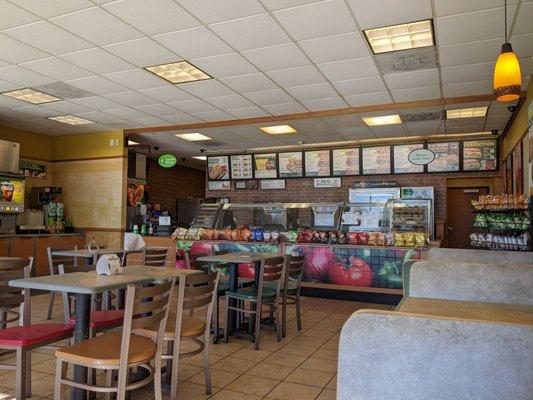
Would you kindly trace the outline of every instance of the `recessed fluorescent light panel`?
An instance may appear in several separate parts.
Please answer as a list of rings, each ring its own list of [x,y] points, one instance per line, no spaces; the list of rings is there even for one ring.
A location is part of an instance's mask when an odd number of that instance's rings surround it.
[[[364,33],[371,47],[374,54],[431,46],[434,46],[434,39],[432,21],[429,20],[415,22],[409,23],[379,28],[364,30]]]
[[[199,160],[205,161],[206,160],[206,156],[195,156],[192,158]]]
[[[260,127],[261,130],[266,133],[272,135],[295,133],[298,131],[289,125],[277,125],[279,126]]]
[[[174,84],[209,79],[213,78],[186,61],[178,62],[147,67],[145,69]]]
[[[487,111],[488,107],[484,106],[485,107],[464,108],[460,109],[456,109],[446,110],[446,118],[449,119],[463,118],[482,117],[486,116]]]
[[[95,122],[79,117],[71,115],[65,115],[63,116],[49,117],[48,119],[56,121],[62,123],[70,125],[80,125],[91,124]]]
[[[31,89],[28,88],[7,92],[2,93],[3,95],[20,100],[34,104],[40,104],[52,102],[61,100],[62,99]]]
[[[183,134],[176,134],[175,136],[182,139],[189,141],[204,141],[211,140],[213,139],[209,137],[199,133],[187,133]]]
[[[362,119],[364,123],[368,126],[378,126],[395,124],[399,124],[403,123],[401,117],[397,114],[393,115],[374,117],[363,117]]]

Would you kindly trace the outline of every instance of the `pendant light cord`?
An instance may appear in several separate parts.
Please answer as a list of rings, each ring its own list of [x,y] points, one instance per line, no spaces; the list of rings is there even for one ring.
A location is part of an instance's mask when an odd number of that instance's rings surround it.
[[[504,0],[504,17],[505,35],[505,43],[507,43],[508,42],[507,37],[507,0]]]

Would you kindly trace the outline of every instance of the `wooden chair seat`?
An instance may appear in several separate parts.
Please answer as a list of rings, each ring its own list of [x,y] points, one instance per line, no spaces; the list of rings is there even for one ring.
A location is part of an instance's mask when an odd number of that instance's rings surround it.
[[[55,352],[55,356],[66,362],[93,368],[113,368],[118,369],[120,363],[122,332],[107,332],[99,336],[84,341],[72,346],[60,349]],[[128,359],[127,361],[128,365],[142,364],[147,362],[153,358],[156,352],[156,345],[151,338],[132,335],[130,339]]]
[[[99,311],[95,311],[91,312],[90,321],[90,328],[98,330],[107,328],[115,326],[120,326],[123,322],[124,314],[124,310],[103,310]],[[74,324],[75,320],[74,316],[69,317],[69,323]]]
[[[205,321],[199,318],[182,315],[181,337],[187,338],[196,337],[205,333]],[[165,329],[164,338],[165,341],[173,341],[175,337],[175,323],[176,315],[169,315],[167,324]],[[151,338],[155,338],[157,334],[155,327],[151,329],[139,329],[134,331],[135,334]]]
[[[12,327],[0,330],[0,346],[12,347],[12,348],[33,346],[39,343],[47,342],[51,342],[54,338],[58,338],[58,341],[63,339],[67,335],[71,335],[73,331],[73,326],[68,324],[50,323],[43,323],[41,324],[34,324],[27,326],[20,326]]]

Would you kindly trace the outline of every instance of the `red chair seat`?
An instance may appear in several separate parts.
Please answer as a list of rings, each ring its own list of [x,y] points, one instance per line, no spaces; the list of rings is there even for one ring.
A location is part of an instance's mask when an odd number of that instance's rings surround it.
[[[59,340],[64,336],[73,333],[73,325],[53,323],[43,323],[41,324],[35,324],[28,326],[20,326],[12,327],[0,330],[0,346],[28,347],[43,342],[49,342],[55,338]]]
[[[124,314],[124,310],[102,310],[100,311],[94,311],[91,313],[90,328],[95,329],[99,329],[115,325],[119,325],[123,322]],[[74,316],[69,319],[70,324],[74,325],[75,321]]]

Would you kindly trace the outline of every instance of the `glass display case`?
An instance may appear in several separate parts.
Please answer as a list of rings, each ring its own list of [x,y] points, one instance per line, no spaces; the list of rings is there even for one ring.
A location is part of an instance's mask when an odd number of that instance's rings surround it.
[[[420,232],[427,233],[430,239],[433,239],[432,202],[430,199],[390,199],[385,206],[383,215],[384,231],[394,233],[413,232]]]

